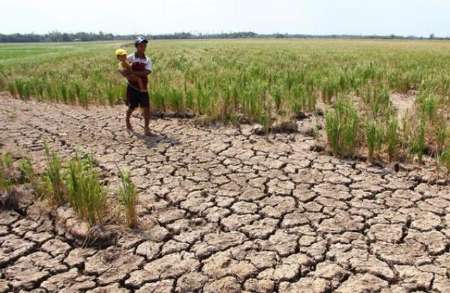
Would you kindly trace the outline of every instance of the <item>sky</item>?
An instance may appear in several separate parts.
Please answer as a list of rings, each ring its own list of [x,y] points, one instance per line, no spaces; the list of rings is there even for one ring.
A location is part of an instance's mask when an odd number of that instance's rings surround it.
[[[117,34],[155,34],[179,32],[210,33],[249,31],[260,33],[341,34],[368,35],[406,35],[427,36],[433,33],[437,36],[450,36],[450,0],[264,0],[84,0],[3,0],[0,21],[0,33],[45,33],[56,30],[62,32],[105,32]]]

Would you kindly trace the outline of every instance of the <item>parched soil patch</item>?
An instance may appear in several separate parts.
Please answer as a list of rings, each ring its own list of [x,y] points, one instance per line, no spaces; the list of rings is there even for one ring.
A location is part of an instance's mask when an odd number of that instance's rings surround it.
[[[71,155],[77,151],[91,153],[111,186],[118,183],[118,167],[129,169],[140,193],[138,208],[139,229],[120,231],[115,242],[101,249],[81,246],[67,237],[66,230],[57,225],[49,214],[37,212],[30,206],[23,214],[8,210],[0,211],[0,292],[187,292],[450,292],[450,188],[446,182],[430,183],[435,175],[431,168],[407,166],[397,171],[356,161],[342,160],[311,151],[316,144],[314,138],[301,134],[279,134],[262,137],[254,134],[244,126],[240,128],[198,128],[189,120],[177,119],[151,120],[151,128],[157,134],[149,138],[141,136],[140,119],[132,119],[137,133],[125,132],[124,107],[83,109],[76,107],[2,98],[0,102],[0,134],[2,151],[13,150],[28,154],[38,165],[43,163],[43,142],[61,154]]]
[[[397,112],[397,116],[400,122],[405,117],[406,113],[413,110],[414,108],[416,97],[415,95],[409,95],[397,93],[393,93],[390,97],[391,97],[391,101],[393,105]]]

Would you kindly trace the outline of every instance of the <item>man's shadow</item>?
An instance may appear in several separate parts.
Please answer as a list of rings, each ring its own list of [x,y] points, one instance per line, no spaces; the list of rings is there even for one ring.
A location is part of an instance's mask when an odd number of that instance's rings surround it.
[[[167,143],[173,146],[178,145],[180,144],[179,140],[175,138],[168,136],[167,134],[159,133],[152,132],[152,135],[149,136],[135,130],[132,130],[127,132],[131,133],[129,134],[134,136],[143,141],[148,148],[153,148],[157,146],[158,144],[163,143]],[[145,128],[141,125],[138,125],[143,129]]]

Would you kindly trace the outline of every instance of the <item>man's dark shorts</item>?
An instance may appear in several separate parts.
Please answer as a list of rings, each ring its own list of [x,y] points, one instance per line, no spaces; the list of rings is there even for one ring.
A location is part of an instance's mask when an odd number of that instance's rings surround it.
[[[129,85],[127,87],[127,99],[126,104],[130,109],[134,109],[138,107],[146,108],[150,106],[150,101],[148,92],[141,92],[133,87]]]

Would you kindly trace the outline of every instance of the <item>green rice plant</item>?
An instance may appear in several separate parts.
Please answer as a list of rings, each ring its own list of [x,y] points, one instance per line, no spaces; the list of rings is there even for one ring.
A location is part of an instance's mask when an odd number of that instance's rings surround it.
[[[375,152],[380,150],[384,142],[384,131],[382,127],[380,127],[376,121],[371,120],[366,123],[366,137],[369,155],[369,161],[373,161],[373,156]]]
[[[63,103],[69,103],[68,91],[66,85],[64,84],[60,84],[59,89],[59,95],[62,99]]]
[[[275,102],[275,107],[276,111],[280,111],[283,100],[283,95],[282,90],[280,87],[276,86],[272,89],[271,95],[273,99],[274,104]]]
[[[99,223],[103,223],[106,213],[106,194],[99,180],[96,172],[92,170],[89,170],[82,179],[81,184],[82,188],[81,188],[84,199],[84,209],[81,214],[92,225]]]
[[[380,90],[375,92],[375,96],[371,99],[370,107],[373,117],[378,117],[381,115],[389,115],[391,110],[391,105],[389,93],[387,89],[383,88]]]
[[[448,146],[439,154],[438,158],[438,162],[441,167],[445,167],[447,171],[447,174],[450,174],[450,146]]]
[[[316,105],[316,98],[314,94],[307,88],[301,85],[295,85],[292,91],[293,93],[291,100],[292,109],[294,113],[305,112],[311,112],[315,111]]]
[[[19,170],[21,174],[22,181],[32,183],[32,185],[36,184],[38,182],[36,181],[37,177],[36,174],[34,170],[30,159],[21,159],[19,163]]]
[[[165,112],[189,110],[198,115],[206,116],[207,121],[241,121],[260,122],[270,129],[274,117],[284,120],[291,118],[293,113],[314,111],[317,98],[322,97],[328,107],[336,97],[346,95],[361,97],[364,106],[358,115],[362,121],[372,119],[384,125],[386,133],[385,148],[392,160],[396,151],[410,150],[408,143],[418,138],[417,123],[413,115],[411,131],[401,131],[402,123],[394,127],[388,122],[394,111],[389,98],[390,93],[397,92],[411,95],[410,89],[418,91],[416,110],[420,119],[425,121],[424,134],[426,143],[437,146],[437,154],[448,144],[440,115],[448,123],[450,76],[450,45],[444,42],[368,41],[342,40],[338,42],[327,40],[247,40],[161,41],[155,40],[148,49],[148,54],[155,63],[154,72],[149,76],[152,104],[154,109]],[[124,94],[125,81],[117,72],[117,64],[111,52],[123,45],[122,41],[118,42],[55,44],[15,44],[0,45],[0,91],[9,90],[13,96],[27,99],[31,96],[43,100],[76,104],[86,107],[92,104],[115,105]],[[329,131],[342,134],[343,129],[329,126]],[[360,137],[356,139],[356,145],[368,130],[362,127]]]
[[[177,113],[180,113],[183,109],[183,104],[182,93],[175,88],[170,88],[167,92],[168,98],[168,102],[170,106],[171,109]]]
[[[166,108],[165,99],[164,93],[159,90],[161,89],[152,89],[151,99],[152,101],[152,105],[154,109],[157,109],[163,112],[166,112]]]
[[[398,121],[395,117],[391,117],[387,123],[385,138],[385,142],[387,146],[387,151],[389,158],[390,162],[396,159],[398,155],[398,150],[400,146],[399,125]]]
[[[326,113],[325,122],[327,136],[328,142],[334,154],[345,157],[349,156],[353,156],[358,145],[358,140],[359,134],[358,130],[359,124],[359,118],[357,112],[349,99],[338,99],[334,108]]]
[[[194,101],[193,92],[190,90],[186,90],[185,95],[186,107],[190,110],[192,110],[194,105]]]
[[[15,82],[15,87],[20,98],[25,100],[30,98],[30,86],[28,82],[24,80],[16,79]]]
[[[444,148],[446,144],[449,139],[450,135],[450,128],[445,125],[441,126],[436,128],[436,138],[437,148],[437,152],[441,152]]]
[[[416,133],[413,134],[411,138],[409,152],[413,155],[417,155],[420,163],[423,161],[423,156],[425,153],[426,148],[425,131],[425,123],[421,120]]]
[[[2,70],[1,65],[0,66],[0,88],[4,88],[7,84],[8,83],[6,75],[4,74]]]
[[[430,122],[433,122],[438,110],[438,103],[439,99],[437,96],[426,93],[427,94],[420,95],[417,99],[417,101],[416,101],[419,106],[419,111],[423,118]]]
[[[8,192],[12,186],[14,182],[12,177],[12,173],[13,159],[11,154],[9,153],[5,153],[0,156],[0,192]]]
[[[85,87],[84,86],[77,83],[75,85],[75,90],[77,97],[78,104],[84,107],[84,108],[88,108],[88,106],[90,102],[88,97],[88,93]]]
[[[81,176],[83,175],[85,167],[84,164],[76,154],[76,157],[70,160],[65,176],[65,180],[67,188],[68,200],[71,205],[77,213],[81,214],[83,213],[84,205],[83,200],[84,198],[81,192]]]
[[[389,92],[386,88],[382,87],[380,88],[376,86],[368,86],[363,90],[361,94],[363,95],[362,99],[371,117],[376,118],[389,116],[392,112],[392,107],[390,99]]]
[[[322,93],[322,99],[325,104],[331,104],[332,100],[332,99],[337,93],[337,86],[334,82],[330,80],[326,80],[324,83],[321,93]]]
[[[65,175],[65,181],[67,188],[67,193],[69,202],[80,218],[87,220],[90,225],[94,225],[99,223],[103,223],[106,213],[106,194],[99,180],[98,175],[93,165],[93,160],[89,157],[81,158],[77,155],[70,160],[67,171]]]
[[[121,185],[118,193],[119,195],[119,201],[123,208],[126,217],[127,225],[131,228],[137,227],[137,216],[136,207],[138,200],[138,193],[136,187],[132,181],[129,173],[119,169],[120,173]]]
[[[15,82],[13,82],[9,81],[7,84],[7,89],[9,92],[13,97],[17,97],[18,93]]]
[[[41,185],[40,183],[39,193],[43,198],[47,199],[50,203],[58,206],[66,202],[65,191],[66,188],[64,184],[63,177],[63,166],[60,158],[55,152],[51,152],[47,145],[45,145],[45,149],[47,164],[41,179]]]
[[[108,102],[108,104],[112,106],[113,104],[114,106],[115,99],[114,94],[114,90],[112,86],[110,84],[108,88],[106,91],[106,95]]]

